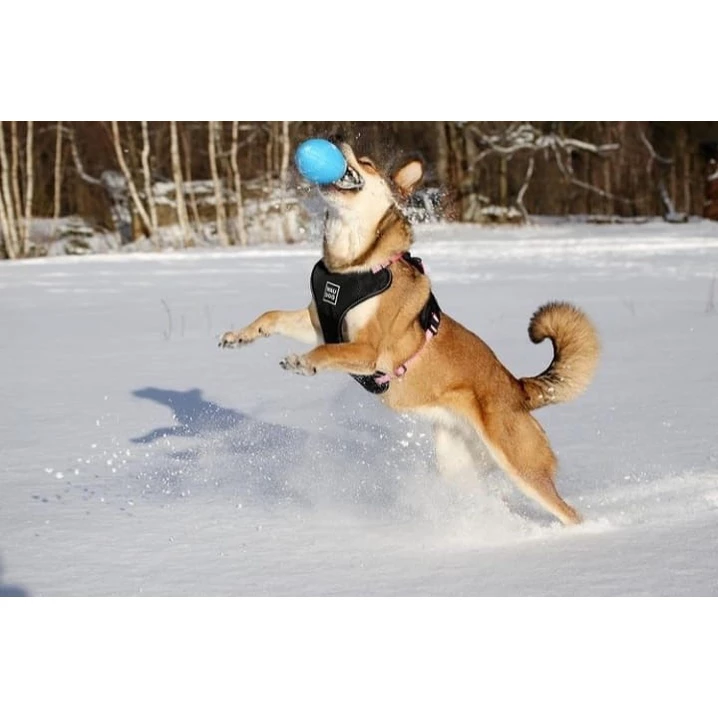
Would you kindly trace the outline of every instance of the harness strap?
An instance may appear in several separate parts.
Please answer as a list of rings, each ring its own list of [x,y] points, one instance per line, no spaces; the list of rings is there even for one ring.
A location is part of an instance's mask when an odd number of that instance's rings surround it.
[[[345,341],[342,330],[342,323],[347,312],[362,302],[387,290],[392,282],[392,273],[386,270],[393,264],[402,260],[409,266],[424,275],[425,271],[421,260],[405,250],[391,255],[387,260],[372,267],[367,271],[354,274],[331,273],[321,259],[314,267],[310,283],[324,338],[326,343],[340,343]],[[424,336],[424,341],[416,352],[397,368],[388,373],[378,371],[371,375],[349,375],[371,393],[380,394],[389,389],[389,382],[394,378],[402,378],[438,332],[441,319],[441,308],[431,292],[418,317]]]
[[[375,265],[371,268],[371,272],[375,274],[397,262],[401,260],[404,256],[405,252],[403,251],[392,255],[389,259],[382,263]]]
[[[409,366],[415,362],[425,349],[430,341],[435,337],[438,332],[440,321],[440,311],[432,293],[428,301],[436,306],[436,311],[432,311],[429,320],[429,326],[426,328],[424,341],[417,351],[396,369],[389,373],[382,373],[374,376],[374,380],[380,386],[388,383],[394,378],[401,378],[407,373]]]

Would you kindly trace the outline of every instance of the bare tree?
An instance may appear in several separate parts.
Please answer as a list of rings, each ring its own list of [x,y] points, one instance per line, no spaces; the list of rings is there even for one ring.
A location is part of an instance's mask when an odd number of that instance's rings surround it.
[[[529,161],[523,182],[514,201],[525,220],[529,216],[523,201],[534,173],[535,163],[534,157],[539,152],[554,158],[556,165],[567,182],[604,197],[621,200],[605,190],[577,177],[573,165],[574,155],[578,153],[588,153],[600,157],[604,157],[620,149],[620,145],[616,143],[597,144],[570,137],[554,132],[543,132],[529,123],[512,123],[504,131],[486,132],[477,124],[472,124],[470,128],[479,145],[479,152],[472,159],[469,166],[475,168],[487,157],[498,156],[500,161],[499,190],[502,205],[508,206],[508,163],[517,155],[521,153],[529,155]]]
[[[5,192],[2,184],[0,184],[0,232],[2,236],[2,243],[0,247],[4,252],[5,256],[13,258],[11,233],[8,215],[5,204]],[[2,122],[0,122],[0,145],[2,148],[2,154],[0,154],[0,170],[4,174],[5,165],[3,161],[4,153],[4,130],[2,126]]]
[[[674,161],[668,157],[663,157],[657,153],[642,127],[639,134],[643,143],[648,151],[648,161],[646,164],[646,173],[650,178],[653,174],[653,168],[655,164],[665,167],[671,167]],[[670,221],[675,221],[679,216],[676,212],[676,207],[666,187],[666,183],[663,177],[663,172],[659,169],[657,173],[656,183],[661,200],[665,206],[666,210],[664,217]]]
[[[208,122],[208,140],[210,167],[214,190],[217,230],[219,241],[222,246],[229,246],[229,239],[226,224],[227,224],[223,190],[218,170],[217,163],[218,124],[215,120]]]
[[[74,129],[66,129],[66,134],[69,139],[71,155],[77,175],[86,183],[103,189],[110,202],[110,213],[115,227],[123,243],[129,243],[133,241],[132,222],[132,215],[126,181],[123,174],[114,170],[104,170],[98,179],[89,174],[85,169],[78,150]]]
[[[186,192],[189,196],[189,210],[191,210],[193,227],[195,233],[202,234],[202,223],[200,217],[196,194],[194,187],[192,168],[192,144],[189,137],[186,125],[184,125],[179,128],[179,138],[182,146],[184,165],[184,180]]]
[[[427,183],[440,185],[447,218],[472,221],[528,219],[529,214],[585,215],[595,221],[619,221],[623,218],[662,215],[669,221],[704,212],[716,219],[718,200],[704,202],[705,164],[718,153],[718,122],[530,122],[329,122],[291,123],[284,121],[212,123],[213,148],[207,144],[206,122],[176,124],[182,180],[175,220],[171,122],[129,122],[107,123],[57,121],[11,122],[2,123],[4,152],[0,154],[0,240],[3,256],[20,256],[31,251],[29,231],[42,213],[59,221],[66,214],[81,214],[93,224],[107,226],[108,213],[125,244],[142,232],[159,236],[159,223],[181,224],[183,199],[189,224],[184,233],[194,239],[218,211],[218,233],[224,224],[229,243],[248,243],[248,222],[261,231],[277,230],[277,240],[292,227],[291,140],[343,131],[350,142],[382,164],[404,151],[421,153],[427,164]],[[160,204],[158,178],[169,178],[172,206]],[[146,227],[139,208],[143,207],[150,224]]]
[[[238,164],[238,130],[239,128],[238,121],[232,121],[230,159],[234,182],[235,197],[237,214],[236,217],[236,223],[239,242],[242,245],[246,245],[248,241],[243,205],[241,177]]]
[[[171,145],[170,149],[173,176],[175,187],[177,215],[183,239],[184,246],[189,246],[192,242],[191,234],[184,195],[184,186],[183,182],[178,137],[177,121],[170,121],[170,130]]]
[[[14,214],[18,223],[23,214],[22,209],[22,199],[20,187],[20,167],[18,130],[16,121],[11,121],[11,155],[12,161],[11,176],[13,195]]]
[[[273,132],[273,122],[267,122],[267,139],[265,148],[266,182],[269,185],[272,179],[272,168],[273,146],[274,133]]]
[[[25,187],[24,228],[20,250],[22,256],[26,255],[29,247],[30,241],[32,213],[32,207],[34,188],[34,168],[33,159],[34,125],[33,121],[28,121],[27,125],[25,158],[26,162],[25,177]]]
[[[147,121],[141,121],[143,145],[141,156],[145,190],[145,194],[149,210],[149,215],[151,227],[151,233],[154,237],[158,228],[158,220],[151,173],[150,166],[150,159],[151,147],[149,138],[148,125]]]
[[[287,221],[287,211],[286,198],[290,150],[289,125],[289,121],[282,121],[282,134],[280,170],[280,213],[282,220],[282,230],[285,241],[289,241],[289,229]]]
[[[58,221],[61,211],[62,173],[62,158],[63,136],[63,130],[62,121],[58,121],[56,127],[55,158],[54,162],[53,205],[53,220]]]
[[[446,127],[447,122],[441,121],[434,122],[436,138],[436,168],[439,181],[446,185],[450,184],[449,175],[450,155]]]
[[[516,203],[526,222],[529,220],[528,213],[524,204],[523,199],[532,177],[535,165],[535,160],[533,154],[529,159],[524,181],[516,197]]]
[[[4,132],[4,123],[0,122],[0,178],[1,182],[0,191],[0,220],[2,224],[6,253],[9,258],[13,259],[19,256],[20,246],[20,240],[18,234],[18,217],[11,187],[11,163],[8,157]]]
[[[134,208],[141,220],[145,232],[150,236],[152,232],[152,223],[141,200],[129,167],[125,159],[120,137],[119,126],[117,121],[112,121],[112,134],[114,147],[117,160],[121,171],[127,185]]]
[[[9,237],[9,226],[8,219],[5,207],[4,193],[0,186],[0,239],[2,240],[0,243],[0,256],[4,255],[13,258],[10,253],[11,249],[7,246],[10,242]]]

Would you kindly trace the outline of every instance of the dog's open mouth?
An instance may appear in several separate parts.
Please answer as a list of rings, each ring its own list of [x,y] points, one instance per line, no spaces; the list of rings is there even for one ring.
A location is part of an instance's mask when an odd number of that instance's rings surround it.
[[[333,186],[339,189],[346,190],[357,190],[362,188],[364,184],[364,181],[360,174],[349,165],[347,165],[347,170],[342,178],[333,183]]]

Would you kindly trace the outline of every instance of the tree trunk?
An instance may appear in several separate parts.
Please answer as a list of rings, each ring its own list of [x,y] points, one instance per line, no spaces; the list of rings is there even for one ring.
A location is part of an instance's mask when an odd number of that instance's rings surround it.
[[[224,200],[224,196],[218,170],[216,157],[218,128],[216,120],[208,122],[208,137],[210,168],[213,183],[216,211],[216,220],[219,242],[221,246],[229,246],[229,241],[226,225],[226,214]]]
[[[508,162],[506,157],[502,156],[500,160],[499,193],[500,197],[500,207],[508,207]]]
[[[280,212],[283,236],[284,242],[291,241],[287,217],[286,196],[288,177],[289,160],[290,152],[289,121],[282,121],[282,134],[280,172]]]
[[[459,221],[473,221],[473,213],[475,209],[473,205],[474,195],[471,194],[470,182],[467,178],[467,173],[465,167],[465,158],[463,138],[456,122],[448,122],[447,127],[447,141],[449,148],[451,185],[457,193],[457,212]]]
[[[13,258],[11,242],[11,235],[8,215],[5,204],[5,194],[2,183],[0,181],[0,233],[2,236],[2,242],[0,245],[0,249],[5,257]],[[0,139],[2,150],[2,154],[0,154],[0,172],[4,173],[4,129],[0,121]]]
[[[691,176],[691,157],[688,151],[688,141],[686,129],[681,127],[679,133],[679,152],[683,160],[683,202],[684,210],[688,216],[691,214],[692,205]]]
[[[437,158],[436,165],[438,178],[440,183],[445,186],[450,185],[449,170],[449,150],[446,132],[446,122],[440,121],[434,123],[436,136]]]
[[[60,216],[61,209],[62,177],[62,150],[63,132],[62,121],[58,121],[56,128],[55,157],[54,167],[53,206],[53,219],[56,223]]]
[[[530,157],[523,183],[517,195],[516,203],[523,217],[525,223],[529,223],[529,214],[524,204],[523,199],[528,188],[534,171],[535,162],[533,154]]]
[[[230,158],[234,181],[235,197],[237,214],[236,219],[237,232],[240,244],[245,246],[248,242],[247,231],[246,229],[243,204],[242,193],[241,177],[238,164],[238,121],[232,121],[232,140]]]
[[[171,157],[173,177],[175,186],[177,215],[183,238],[184,247],[192,244],[185,200],[178,139],[177,122],[172,120],[170,124],[171,146]]]
[[[2,258],[6,257],[11,258],[11,251],[9,246],[9,227],[7,215],[5,208],[4,194],[0,185],[0,240],[0,254]]]
[[[282,123],[279,121],[272,122],[274,130],[273,153],[273,174],[278,175],[280,174],[280,167],[281,161],[280,157],[281,153],[281,127]]]
[[[148,125],[147,121],[141,121],[143,146],[141,155],[146,199],[149,208],[149,212],[151,227],[150,227],[153,238],[156,233],[158,228],[158,221],[150,165],[150,156],[151,148],[149,138]]]
[[[141,220],[145,232],[150,236],[152,232],[152,227],[150,219],[142,203],[128,165],[125,159],[121,144],[118,122],[112,120],[112,133],[115,152],[120,169],[124,177],[134,206]]]
[[[19,251],[19,244],[17,218],[11,185],[11,166],[6,149],[3,123],[0,121],[0,176],[2,185],[0,192],[4,206],[2,216],[6,254],[12,259],[17,258]]]
[[[273,149],[274,135],[273,128],[274,124],[271,120],[268,124],[268,133],[267,142],[265,150],[266,174],[266,181],[268,186],[271,186],[273,175],[272,171],[273,167],[272,159],[273,157]]]
[[[22,199],[19,180],[20,176],[19,145],[19,141],[16,121],[11,121],[11,155],[12,161],[11,172],[11,176],[13,195],[13,209],[17,224],[22,216]]]
[[[191,158],[192,154],[191,150],[191,146],[185,126],[183,126],[180,133],[180,137],[184,154],[184,180],[187,185],[190,201],[189,203],[192,214],[192,221],[194,224],[194,232],[203,236],[201,222],[193,182],[193,178]]]
[[[21,256],[26,256],[30,242],[32,211],[32,205],[34,190],[34,173],[33,158],[34,126],[33,121],[28,121],[27,125],[26,142],[26,166],[25,177],[26,185],[24,215],[25,219],[24,228],[20,250]]]
[[[612,216],[614,212],[614,204],[612,196],[611,169],[611,162],[607,159],[603,159],[603,179],[604,189],[608,195],[605,198],[606,212],[607,216]]]

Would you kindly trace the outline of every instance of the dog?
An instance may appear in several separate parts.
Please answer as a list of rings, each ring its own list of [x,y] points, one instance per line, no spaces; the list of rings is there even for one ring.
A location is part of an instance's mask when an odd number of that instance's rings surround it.
[[[378,169],[369,157],[357,157],[350,144],[337,144],[347,162],[346,173],[338,182],[319,188],[328,208],[324,227],[323,256],[311,274],[312,302],[303,310],[266,312],[240,331],[225,332],[218,341],[222,348],[242,346],[276,333],[317,346],[306,354],[291,354],[279,363],[283,369],[307,376],[326,371],[346,372],[395,411],[419,413],[433,422],[437,463],[442,475],[455,478],[471,466],[476,466],[483,450],[512,478],[518,488],[565,524],[579,524],[582,519],[579,512],[562,499],[555,486],[557,462],[546,435],[530,412],[547,405],[572,400],[587,388],[596,369],[601,349],[597,332],[586,313],[566,302],[552,302],[539,307],[530,320],[528,332],[534,344],[550,338],[555,353],[548,367],[535,377],[515,378],[479,337],[441,311],[420,261],[411,256],[412,228],[401,208],[423,178],[423,162],[414,159],[406,163],[390,177]]]

